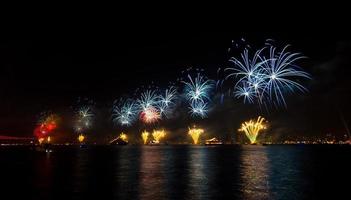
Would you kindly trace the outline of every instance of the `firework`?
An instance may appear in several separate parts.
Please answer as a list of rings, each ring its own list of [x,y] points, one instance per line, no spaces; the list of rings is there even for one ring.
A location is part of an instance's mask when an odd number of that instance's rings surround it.
[[[233,57],[229,60],[238,68],[228,68],[224,70],[231,70],[235,72],[229,74],[226,78],[228,78],[232,76],[239,77],[239,80],[236,82],[239,83],[242,81],[247,81],[249,82],[254,79],[262,77],[261,76],[261,72],[260,74],[262,63],[267,62],[266,60],[262,60],[260,55],[261,53],[265,48],[264,48],[255,52],[253,57],[251,60],[250,58],[248,49],[245,49],[243,53],[241,55],[241,59],[236,59],[238,58]]]
[[[92,123],[92,120],[94,116],[94,114],[91,106],[84,106],[80,107],[77,113],[78,120],[77,121],[76,130],[82,131],[80,130],[85,129],[86,129],[90,127]]]
[[[234,93],[235,97],[240,98],[244,97],[244,103],[249,102],[249,103],[253,103],[256,96],[256,92],[255,91],[252,87],[248,86],[246,85],[248,84],[242,83],[244,84],[236,87],[236,91]]]
[[[127,137],[127,135],[126,134],[122,132],[119,136],[118,138],[124,141],[124,142],[128,142]]]
[[[140,117],[141,120],[145,123],[153,123],[159,120],[160,118],[160,113],[157,107],[159,97],[156,95],[155,91],[147,90],[146,92],[142,93],[140,98],[138,101],[139,106],[141,110]]]
[[[165,117],[168,118],[170,114],[174,107],[175,103],[174,101],[175,101],[177,93],[177,91],[175,87],[171,87],[165,91],[164,95],[160,95],[158,103],[158,108],[160,115]]]
[[[275,47],[271,46],[270,48],[263,48],[255,52],[251,59],[249,55],[249,52],[246,48],[241,55],[241,59],[231,58],[230,61],[234,63],[235,68],[228,68],[225,70],[231,70],[235,72],[229,74],[226,78],[233,77],[237,78],[234,88],[235,90],[234,95],[238,98],[244,97],[244,102],[252,103],[256,102],[260,104],[271,104],[278,106],[282,105],[286,106],[285,98],[284,97],[285,93],[293,93],[297,90],[303,92],[308,90],[304,86],[295,80],[301,78],[310,79],[310,75],[299,68],[295,63],[297,61],[304,58],[300,53],[295,53],[287,52],[286,50],[288,46],[284,47],[282,51],[278,52]],[[266,49],[270,50],[267,59],[264,55]]]
[[[167,105],[165,106],[170,106],[175,103],[174,102],[174,101],[176,98],[177,91],[175,87],[170,87],[170,88],[166,90],[164,96],[161,95],[160,100],[161,103]]]
[[[77,133],[80,133],[83,129],[80,124],[76,124],[74,128]]]
[[[262,92],[261,91],[265,86],[264,74],[264,70],[262,67],[264,63],[269,61],[262,59],[261,54],[265,48],[262,48],[255,52],[252,59],[250,58],[248,49],[245,49],[241,55],[241,59],[233,57],[229,60],[237,67],[235,68],[227,68],[226,71],[230,70],[235,72],[229,74],[226,78],[233,77],[238,78],[234,86],[235,91],[234,92],[235,97],[240,98],[244,97],[244,103],[248,102],[249,103],[254,103],[258,98],[256,97],[261,97]],[[259,103],[262,101],[258,101]]]
[[[207,80],[202,76],[201,76],[199,72],[197,76],[194,80],[189,74],[188,77],[188,81],[183,81],[183,82],[185,85],[185,95],[187,99],[191,102],[200,101],[210,100],[209,93],[213,87],[212,81],[207,79]]]
[[[135,119],[137,111],[136,105],[132,100],[128,100],[125,102],[119,103],[115,103],[113,107],[112,114],[112,119],[114,123],[117,123],[123,126],[130,126],[133,122]]]
[[[48,113],[42,113],[37,125],[35,129],[34,130],[34,135],[39,139],[43,138],[47,138],[57,127],[59,119],[59,118],[57,115]],[[43,140],[42,141],[43,143]]]
[[[155,144],[159,144],[161,139],[165,137],[166,136],[166,132],[163,130],[154,130],[152,133],[153,139],[154,137],[154,142]]]
[[[207,116],[208,108],[208,104],[202,101],[194,101],[196,102],[192,102],[189,108],[190,110],[191,116],[197,116],[203,118],[205,118]]]
[[[219,94],[219,103],[222,104],[223,104],[225,95],[225,87],[224,80],[225,82],[225,77],[223,77],[224,72],[223,74],[222,72],[224,71],[220,68],[218,68],[217,71],[217,77],[215,83],[216,83],[215,86],[216,93],[217,91]]]
[[[142,111],[144,111],[150,107],[151,106],[155,107],[157,105],[159,97],[156,93],[156,92],[151,90],[147,90],[147,91],[142,93],[140,99],[137,101]]]
[[[286,50],[288,46],[284,47],[281,52],[277,52],[275,47],[271,46],[269,50],[269,57],[266,62],[263,63],[264,69],[264,78],[266,83],[262,93],[268,93],[270,101],[271,100],[278,105],[282,105],[287,106],[284,98],[284,94],[287,90],[287,92],[294,93],[296,89],[302,92],[308,91],[305,87],[296,81],[294,79],[301,78],[309,79],[311,78],[309,74],[303,71],[294,63],[299,60],[305,57],[299,53],[295,53],[287,52]]]
[[[192,128],[189,128],[188,134],[190,135],[193,140],[194,144],[198,144],[198,140],[200,136],[200,135],[204,133],[204,130],[200,128],[195,128],[196,127]]]
[[[149,132],[145,131],[143,132],[142,132],[141,136],[144,144],[146,144],[148,140],[149,134]]]
[[[81,143],[84,142],[85,138],[86,137],[82,134],[81,133],[78,137],[78,141]]]
[[[57,115],[53,114],[46,114],[44,113],[39,120],[38,125],[43,126],[44,126],[50,131],[56,128],[57,126],[58,119],[59,119]]]
[[[240,129],[238,130],[245,133],[249,140],[250,140],[251,144],[255,143],[258,135],[261,130],[266,129],[264,122],[265,119],[260,116],[259,116],[257,120],[256,121],[252,120],[245,122],[242,124]]]
[[[38,140],[39,144],[42,144],[45,139],[43,138],[39,138]]]
[[[150,106],[148,107],[142,111],[140,115],[140,119],[145,123],[150,124],[148,123],[153,123],[157,122],[160,118],[160,114],[158,110],[154,107],[152,106]]]

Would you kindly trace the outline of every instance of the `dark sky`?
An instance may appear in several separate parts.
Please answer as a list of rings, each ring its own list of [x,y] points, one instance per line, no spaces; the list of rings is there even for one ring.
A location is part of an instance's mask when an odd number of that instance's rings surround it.
[[[243,38],[250,44],[259,46],[268,38],[274,39],[281,44],[291,44],[293,50],[301,52],[309,58],[299,63],[314,79],[305,83],[311,92],[288,97],[288,108],[274,109],[269,113],[261,111],[255,107],[243,104],[241,100],[234,100],[230,103],[217,108],[211,113],[209,119],[195,122],[210,124],[208,129],[223,132],[232,132],[237,129],[241,121],[262,114],[270,121],[272,135],[289,134],[305,134],[314,135],[330,133],[341,135],[345,133],[345,129],[340,118],[340,111],[344,116],[345,120],[349,123],[351,119],[350,112],[351,91],[350,69],[351,41],[348,37],[331,35],[314,32],[307,33],[277,32],[219,32],[148,32],[140,32],[136,31],[116,34],[101,32],[93,32],[38,35],[30,38],[12,40],[2,39],[0,43],[0,78],[1,86],[0,107],[1,111],[0,128],[0,135],[7,135],[30,136],[40,112],[48,110],[58,113],[66,119],[65,126],[69,127],[70,106],[74,105],[78,97],[87,97],[95,100],[98,110],[95,131],[102,135],[115,131],[109,119],[109,113],[113,100],[124,94],[132,94],[138,86],[151,84],[152,80],[156,86],[166,87],[169,81],[173,81],[181,75],[181,71],[191,66],[204,68],[211,75],[219,67],[228,66],[229,55],[227,50],[231,45],[231,41]],[[187,128],[188,119],[176,119],[183,122],[168,122],[175,130],[177,126]]]

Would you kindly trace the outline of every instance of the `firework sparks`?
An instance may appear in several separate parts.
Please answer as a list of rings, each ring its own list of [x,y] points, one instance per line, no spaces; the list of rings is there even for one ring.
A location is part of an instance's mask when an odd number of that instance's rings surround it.
[[[148,124],[157,122],[160,118],[160,114],[158,110],[154,107],[152,106],[150,106],[148,107],[141,112],[140,117],[140,118],[143,122]]]
[[[162,139],[166,136],[166,132],[163,130],[154,130],[152,133],[153,139],[154,137],[154,142],[155,144],[159,144],[161,139]]]
[[[207,116],[208,108],[208,104],[204,102],[200,101],[196,101],[196,102],[191,103],[190,108],[189,106],[190,110],[191,116],[198,116],[202,118],[205,118]]]
[[[90,127],[92,123],[92,120],[94,116],[94,114],[91,107],[89,106],[83,106],[81,107],[80,107],[77,113],[78,120],[77,121],[76,129],[77,131],[81,131],[82,129],[86,129]]]
[[[241,85],[243,86],[239,86],[235,87],[237,88],[235,92],[234,93],[235,97],[240,98],[244,97],[244,103],[249,102],[249,103],[253,103],[254,101],[255,96],[256,98],[256,94],[252,87],[248,87],[247,85]],[[245,84],[244,82],[243,84]]]
[[[138,103],[140,108],[144,111],[151,106],[155,107],[156,106],[158,102],[158,98],[159,98],[155,91],[150,90],[146,90],[148,91],[142,93],[140,99],[138,99]]]
[[[256,141],[258,135],[261,130],[266,129],[264,122],[265,119],[260,116],[259,116],[257,120],[256,121],[252,120],[245,122],[242,124],[240,129],[238,130],[245,133],[249,140],[250,140],[251,144],[254,144]]]
[[[173,104],[174,104],[174,100],[176,99],[177,91],[175,87],[170,87],[170,88],[166,90],[164,96],[161,96],[161,100],[160,101],[167,106],[169,106]]]
[[[286,50],[288,46],[284,47],[282,51],[277,51],[275,47],[271,46],[269,49],[265,47],[255,52],[252,58],[250,58],[247,48],[241,55],[241,59],[233,58],[229,60],[235,64],[236,68],[228,68],[225,70],[233,70],[234,72],[229,74],[226,78],[233,77],[237,78],[234,88],[235,90],[234,95],[238,98],[244,97],[244,102],[252,103],[257,102],[260,104],[264,103],[265,105],[269,104],[279,106],[283,105],[286,106],[285,97],[284,97],[286,93],[293,93],[297,90],[303,92],[308,90],[300,83],[295,80],[300,78],[307,79],[311,79],[310,75],[299,68],[295,63],[297,61],[305,57],[298,53],[287,52]],[[266,49],[270,50],[268,58],[264,54]]]
[[[185,95],[187,99],[189,102],[189,109],[192,117],[193,116],[198,116],[202,118],[208,117],[207,116],[208,110],[208,103],[206,102],[210,101],[210,92],[213,88],[214,85],[212,80],[206,79],[198,73],[196,78],[194,80],[189,74],[188,77],[188,82],[182,81],[185,85]]]
[[[119,103],[115,102],[113,107],[112,114],[112,119],[114,123],[117,123],[123,126],[130,126],[133,122],[135,119],[137,112],[136,104],[131,100],[127,100],[126,102],[122,102],[122,100],[119,100],[123,103]]]
[[[158,97],[154,91],[147,90],[146,92],[142,93],[140,98],[138,101],[140,109],[141,107],[140,119],[145,123],[152,123],[157,122],[160,118],[160,113],[158,109],[157,108],[158,101]]]
[[[141,135],[142,139],[144,144],[148,144],[147,143],[149,135],[149,132],[145,131],[143,131]]]
[[[158,102],[158,108],[160,115],[165,117],[168,118],[171,113],[172,109],[173,110],[175,104],[174,100],[175,101],[177,93],[177,91],[175,87],[171,87],[165,91],[164,95],[160,95],[160,98]]]
[[[124,142],[128,142],[127,137],[127,135],[126,134],[122,132],[119,136],[118,138],[124,141]]]
[[[40,138],[41,140],[42,138],[41,142],[43,142],[45,138],[49,137],[50,134],[57,128],[58,124],[59,118],[57,115],[48,113],[42,113],[37,125],[35,129],[34,130],[34,134],[38,139],[40,144]]]
[[[198,144],[198,142],[200,135],[204,133],[204,130],[200,128],[195,128],[195,127],[193,128],[189,128],[188,134],[190,135],[194,143],[194,144]]]
[[[81,133],[78,137],[78,141],[81,143],[83,143],[85,139],[85,136],[82,134]]]
[[[309,79],[311,78],[309,74],[303,71],[297,66],[293,63],[305,57],[299,53],[295,53],[287,52],[286,50],[289,46],[285,46],[281,52],[277,52],[275,47],[271,47],[270,50],[268,62],[263,63],[264,69],[265,87],[263,91],[268,93],[270,99],[279,105],[283,105],[286,106],[284,95],[285,91],[292,93],[294,93],[296,89],[302,92],[308,91],[305,87],[296,81],[294,80],[297,78],[302,78]]]
[[[201,76],[199,72],[197,76],[194,81],[193,79],[189,74],[188,77],[188,82],[184,81],[183,82],[185,85],[185,94],[188,100],[191,102],[199,101],[210,100],[209,93],[211,90],[213,86],[212,82],[211,80],[207,80],[202,76]]]

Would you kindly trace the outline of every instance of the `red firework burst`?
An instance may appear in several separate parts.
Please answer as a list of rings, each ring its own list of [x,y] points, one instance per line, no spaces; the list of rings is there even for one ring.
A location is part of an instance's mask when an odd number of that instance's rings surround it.
[[[141,111],[140,118],[144,123],[152,123],[156,122],[160,119],[160,115],[159,111],[155,108],[151,106],[147,108],[142,112]]]
[[[40,122],[36,127],[34,130],[34,135],[38,138],[44,138],[48,136],[49,136],[49,134],[57,128],[57,124],[58,118],[56,115],[50,115],[41,120]]]

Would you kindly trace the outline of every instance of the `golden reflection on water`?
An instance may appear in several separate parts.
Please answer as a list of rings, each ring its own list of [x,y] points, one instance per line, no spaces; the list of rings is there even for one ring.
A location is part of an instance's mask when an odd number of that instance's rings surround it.
[[[207,155],[205,151],[205,147],[199,146],[195,146],[197,147],[193,147],[189,157],[189,170],[190,168],[189,175],[189,188],[186,199],[202,199],[205,197],[202,195],[207,194],[207,193],[209,189],[208,186],[209,185],[208,176],[205,171],[207,166],[206,167],[206,163]]]
[[[166,194],[164,184],[165,186],[165,175],[163,170],[165,161],[164,154],[162,150],[160,151],[159,146],[143,146],[141,152],[140,174],[139,181],[139,194],[140,199],[164,199]]]
[[[242,180],[242,184],[243,199],[269,199],[270,196],[269,191],[269,184],[268,180],[269,168],[269,162],[267,156],[266,148],[263,146],[244,146],[242,152],[241,156],[240,175]]]

